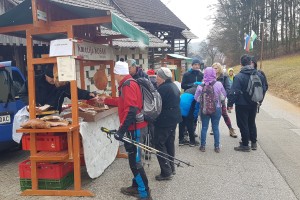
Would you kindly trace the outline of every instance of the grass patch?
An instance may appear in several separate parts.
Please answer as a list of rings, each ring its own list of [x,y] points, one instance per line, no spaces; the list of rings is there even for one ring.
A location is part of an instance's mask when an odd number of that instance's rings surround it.
[[[296,104],[298,106],[300,106],[300,54],[298,55],[293,55],[281,57],[275,59],[269,60],[263,62],[263,70],[267,77],[269,85],[269,91],[276,96]],[[258,62],[258,66],[260,66],[259,64]]]

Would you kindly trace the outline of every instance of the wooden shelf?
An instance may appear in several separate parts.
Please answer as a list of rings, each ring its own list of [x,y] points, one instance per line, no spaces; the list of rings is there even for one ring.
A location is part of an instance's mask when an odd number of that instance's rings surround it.
[[[41,161],[64,161],[70,158],[69,157],[68,151],[52,152],[41,151],[34,155],[30,156],[30,160]]]
[[[22,128],[17,130],[16,132],[19,133],[40,133],[57,132],[71,132],[75,130],[79,129],[79,125],[75,126],[71,125],[70,126],[62,127],[54,127],[47,129],[24,129]]]

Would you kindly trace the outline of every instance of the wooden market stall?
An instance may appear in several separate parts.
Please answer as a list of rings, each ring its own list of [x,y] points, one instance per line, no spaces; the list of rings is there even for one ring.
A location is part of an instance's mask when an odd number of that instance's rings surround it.
[[[161,66],[167,67],[170,68],[173,74],[173,81],[176,81],[181,82],[182,76],[181,77],[182,71],[182,61],[190,62],[192,59],[187,57],[176,54],[167,54],[165,58],[161,60]]]
[[[102,43],[111,44],[112,39],[117,38],[129,37],[133,39],[140,38],[145,44],[149,43],[149,38],[137,29],[113,13],[106,10],[94,10],[63,3],[58,0],[24,0],[21,4],[10,11],[0,16],[0,34],[4,34],[26,38],[26,42],[28,77],[29,109],[30,119],[36,119],[35,70],[35,65],[57,63],[57,57],[44,56],[41,58],[36,57],[33,48],[33,40],[49,41],[54,39],[69,38],[72,40],[80,39],[94,43]],[[76,79],[70,81],[72,110],[72,124],[65,127],[59,127],[47,129],[19,129],[18,132],[23,133],[30,133],[30,146],[31,178],[32,188],[23,191],[22,195],[68,196],[93,196],[94,194],[90,191],[82,189],[81,182],[80,159],[80,144],[79,121],[77,82]],[[69,162],[73,163],[74,171],[74,190],[47,190],[38,188],[37,162],[48,162]],[[68,149],[66,151],[52,152],[37,151],[36,144],[37,133],[41,134],[50,132],[55,133],[63,133],[67,134]],[[112,90],[112,95],[115,96],[115,91],[113,71],[113,61],[93,61],[93,64],[106,64],[110,65]],[[100,28],[103,24],[122,34],[111,36],[101,36]],[[81,68],[90,63],[81,59]],[[81,82],[82,87],[85,82]],[[81,58],[73,57],[77,59]]]

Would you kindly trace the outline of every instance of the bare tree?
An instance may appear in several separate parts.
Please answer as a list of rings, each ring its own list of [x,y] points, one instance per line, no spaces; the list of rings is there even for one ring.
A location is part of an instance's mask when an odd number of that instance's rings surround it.
[[[215,59],[218,53],[219,52],[217,47],[211,42],[208,40],[206,41],[202,41],[199,46],[199,48],[200,56],[206,60],[207,60],[206,65],[212,65],[215,61]]]

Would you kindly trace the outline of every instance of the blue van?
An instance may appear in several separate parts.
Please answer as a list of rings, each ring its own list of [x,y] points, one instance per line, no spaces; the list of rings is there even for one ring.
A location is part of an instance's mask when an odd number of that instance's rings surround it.
[[[2,151],[18,145],[17,143],[13,141],[12,136],[12,129],[14,116],[19,110],[26,105],[20,100],[19,100],[17,95],[19,90],[24,83],[26,79],[17,67],[11,66],[11,62],[0,62],[0,151]]]

